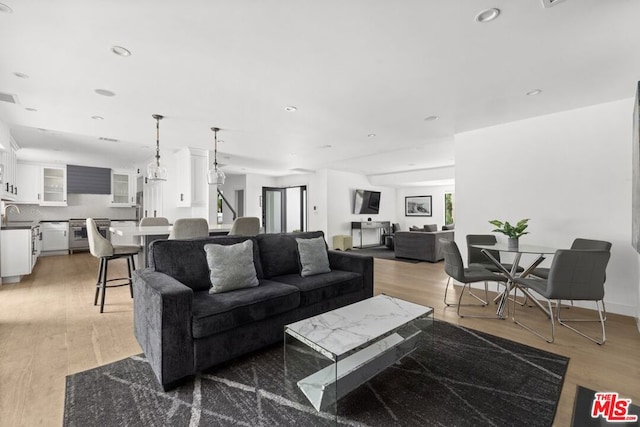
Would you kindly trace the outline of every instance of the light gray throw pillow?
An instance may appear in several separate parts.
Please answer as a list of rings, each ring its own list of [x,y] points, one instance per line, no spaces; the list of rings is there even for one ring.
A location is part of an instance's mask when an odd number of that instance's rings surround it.
[[[325,241],[323,237],[316,237],[318,238],[302,239],[296,238],[300,260],[301,268],[301,276],[304,277],[330,272],[330,268],[329,263],[326,245]]]
[[[210,273],[211,288],[209,290],[210,294],[226,292],[238,289],[258,286],[259,282],[257,276],[253,260],[253,243],[250,239],[243,242],[231,245],[208,244],[204,246]]]

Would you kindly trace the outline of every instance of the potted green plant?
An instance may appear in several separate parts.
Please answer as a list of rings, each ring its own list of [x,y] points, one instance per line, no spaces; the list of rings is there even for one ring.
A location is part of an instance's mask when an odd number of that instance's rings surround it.
[[[508,221],[503,222],[496,219],[488,222],[498,228],[493,230],[493,232],[499,232],[505,234],[508,238],[508,247],[511,249],[517,249],[518,245],[518,241],[519,237],[525,234],[529,233],[525,231],[528,226],[529,218],[523,219],[517,222],[515,226],[510,224]]]

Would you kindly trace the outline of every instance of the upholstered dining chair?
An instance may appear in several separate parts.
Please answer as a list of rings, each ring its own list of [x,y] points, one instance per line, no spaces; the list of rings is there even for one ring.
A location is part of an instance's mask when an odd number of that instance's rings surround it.
[[[604,344],[606,339],[605,330],[605,320],[599,303],[602,303],[604,310],[604,288],[606,267],[610,258],[610,250],[591,250],[568,249],[564,250],[558,250],[555,254],[547,279],[528,277],[515,279],[516,290],[521,289],[532,291],[546,299],[548,309],[544,309],[551,322],[551,337],[547,338],[539,332],[524,324],[516,319],[515,304],[512,320],[529,331],[551,343],[555,338],[555,317],[559,324],[598,344]],[[594,301],[598,312],[599,321],[601,325],[601,338],[595,338],[567,324],[568,321],[583,321],[587,319],[561,319],[560,314],[562,300]],[[556,300],[556,307],[555,314],[550,300]]]
[[[482,267],[465,268],[463,263],[461,254],[455,241],[439,238],[444,254],[445,271],[449,276],[445,290],[444,301],[447,306],[457,306],[457,314],[461,317],[500,318],[496,316],[479,316],[463,315],[460,310],[464,293],[464,289],[468,287],[469,294],[481,302],[480,306],[486,306],[488,303],[488,289],[487,282],[492,281],[502,283],[506,283],[506,277],[502,275],[494,273]],[[451,279],[463,283],[463,288],[460,293],[457,304],[448,302],[447,299],[447,293]],[[474,294],[471,290],[470,283],[484,282],[485,288],[485,298],[484,300]]]
[[[203,218],[180,218],[175,221],[169,236],[169,239],[188,239],[200,237],[205,237],[209,235],[209,228],[207,220]]]
[[[164,217],[145,217],[140,220],[139,225],[140,226],[168,226],[170,225],[168,219]]]
[[[235,235],[254,236],[259,234],[260,228],[260,221],[258,217],[237,217],[233,223],[229,235]]]
[[[594,250],[601,250],[610,251],[612,244],[606,241],[596,240],[580,238],[575,238],[570,248],[571,249]],[[540,267],[533,270],[532,274],[537,277],[547,279],[549,274],[550,269],[548,268]]]
[[[94,301],[94,305],[97,305],[98,297],[101,292],[100,313],[103,313],[104,307],[106,288],[110,287],[129,286],[131,295],[133,299],[132,278],[132,272],[135,268],[135,263],[134,256],[140,252],[140,247],[136,245],[112,245],[109,240],[100,234],[93,218],[86,218],[86,224],[90,253],[100,261]],[[110,261],[121,258],[126,258],[127,262],[128,277],[114,278],[108,280],[108,265]],[[108,284],[108,282],[126,280],[126,282],[117,284]]]

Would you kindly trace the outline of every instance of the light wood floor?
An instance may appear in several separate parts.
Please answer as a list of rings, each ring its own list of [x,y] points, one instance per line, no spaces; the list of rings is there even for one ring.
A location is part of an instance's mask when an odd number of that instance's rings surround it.
[[[122,359],[142,352],[133,335],[132,304],[127,287],[108,289],[104,315],[93,304],[93,298],[97,261],[87,253],[81,254],[40,258],[33,273],[20,283],[0,286],[0,426],[62,425],[65,383],[65,376]],[[633,318],[610,314],[607,323],[607,344],[598,346],[564,328],[557,328],[556,344],[548,344],[508,320],[459,319],[454,308],[445,308],[442,301],[446,279],[442,265],[426,263],[413,264],[388,260],[375,260],[375,293],[384,293],[434,307],[436,318],[459,324],[567,356],[571,358],[554,425],[567,427],[570,423],[576,384],[602,391],[616,391],[640,405],[640,336]],[[541,312],[534,308],[524,308],[523,319],[540,328],[549,327]],[[491,314],[494,306],[481,309],[484,314]],[[119,271],[122,275],[126,268],[123,260]],[[584,310],[574,309],[577,314]]]

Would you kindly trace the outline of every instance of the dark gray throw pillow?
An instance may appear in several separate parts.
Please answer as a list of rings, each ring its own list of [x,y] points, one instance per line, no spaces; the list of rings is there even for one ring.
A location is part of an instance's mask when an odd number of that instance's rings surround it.
[[[330,272],[326,243],[323,237],[318,237],[316,238],[304,239],[296,238],[301,266],[301,276],[304,277]]]
[[[424,225],[424,231],[427,232],[434,232],[438,231],[437,224],[430,224],[428,225]]]
[[[259,282],[257,276],[253,259],[253,243],[250,239],[240,243],[230,245],[208,244],[204,246],[210,273],[211,288],[209,290],[210,294],[220,293],[245,288],[258,286]]]

